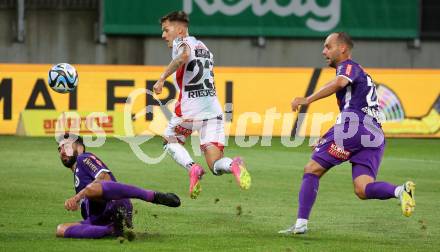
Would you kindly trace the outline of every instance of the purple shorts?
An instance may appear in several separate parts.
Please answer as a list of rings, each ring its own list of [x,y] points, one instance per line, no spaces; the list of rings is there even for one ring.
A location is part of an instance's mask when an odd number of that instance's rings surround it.
[[[96,202],[85,199],[84,206],[85,216],[86,218],[80,224],[85,224],[98,225],[100,226],[112,224],[118,212],[123,212],[127,217],[126,219],[131,222],[132,218],[132,212],[133,208],[130,200],[128,199],[114,200],[106,202]]]
[[[360,175],[367,175],[376,178],[383,155],[385,147],[385,139],[382,130],[379,125],[375,125],[372,129],[371,125],[367,127],[360,123],[358,124],[356,133],[351,137],[344,139],[341,135],[341,127],[344,127],[346,131],[349,126],[349,122],[344,125],[336,125],[329,130],[320,140],[313,153],[311,158],[318,163],[325,169],[329,169],[348,160],[352,163],[352,176],[353,180]],[[375,144],[369,144],[366,140],[367,138],[370,142],[376,140]]]

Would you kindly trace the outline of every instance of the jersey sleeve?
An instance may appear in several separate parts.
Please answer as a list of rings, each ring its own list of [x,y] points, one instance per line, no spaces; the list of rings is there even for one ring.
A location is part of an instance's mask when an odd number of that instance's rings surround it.
[[[172,56],[173,60],[178,54],[178,49],[183,45],[185,45],[189,47],[189,44],[186,38],[176,38],[173,42]]]
[[[336,76],[340,76],[346,78],[351,84],[356,79],[359,74],[359,70],[357,66],[351,62],[343,62],[338,66]]]
[[[88,174],[94,178],[99,177],[97,176],[103,172],[111,173],[110,172],[110,170],[97,158],[93,155],[89,155],[87,156],[83,155],[77,158],[77,168],[81,168],[84,172]]]

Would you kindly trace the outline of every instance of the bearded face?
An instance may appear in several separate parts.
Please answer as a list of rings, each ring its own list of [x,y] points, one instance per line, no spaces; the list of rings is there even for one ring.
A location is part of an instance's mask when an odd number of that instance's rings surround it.
[[[77,153],[73,156],[66,156],[66,158],[61,158],[62,162],[65,167],[70,168],[73,166],[76,161],[78,155]]]
[[[70,168],[74,165],[78,156],[78,152],[76,148],[76,144],[70,141],[61,141],[59,145],[58,149],[61,161],[65,167]]]

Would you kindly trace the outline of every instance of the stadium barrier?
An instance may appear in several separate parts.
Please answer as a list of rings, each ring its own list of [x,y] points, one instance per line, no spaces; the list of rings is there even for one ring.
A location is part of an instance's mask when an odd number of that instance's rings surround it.
[[[0,134],[17,134],[33,136],[52,135],[55,131],[53,120],[71,112],[80,120],[80,132],[86,134],[104,133],[108,135],[128,136],[142,134],[162,134],[172,110],[178,93],[170,77],[165,84],[164,92],[156,98],[151,92],[157,78],[163,70],[164,66],[133,66],[75,65],[79,74],[79,87],[74,93],[60,94],[53,91],[47,86],[47,72],[51,65],[11,64],[0,64]],[[216,92],[225,111],[226,131],[228,135],[251,136],[289,136],[293,133],[303,136],[318,136],[326,131],[334,122],[338,113],[335,98],[328,98],[314,103],[308,107],[304,107],[299,115],[290,111],[290,101],[297,96],[303,96],[317,90],[334,77],[335,69],[288,68],[215,67],[215,82]],[[377,91],[380,104],[388,120],[382,126],[387,135],[397,137],[440,137],[440,70],[420,69],[372,69],[366,69],[378,86]],[[91,124],[86,118],[93,112],[105,113],[88,120],[97,122]],[[110,123],[101,118],[104,114],[108,116]]]

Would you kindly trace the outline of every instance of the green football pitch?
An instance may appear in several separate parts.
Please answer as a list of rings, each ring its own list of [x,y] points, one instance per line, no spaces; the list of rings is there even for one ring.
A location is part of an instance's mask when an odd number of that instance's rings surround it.
[[[279,137],[272,139],[272,147],[255,146],[250,148],[239,148],[231,138],[225,153],[229,156],[239,155],[245,158],[254,182],[250,190],[242,192],[231,175],[217,177],[207,173],[202,181],[203,192],[196,201],[188,197],[188,175],[168,157],[157,165],[147,165],[138,160],[127,144],[117,139],[108,139],[101,148],[87,148],[106,163],[120,182],[132,184],[145,188],[178,193],[183,203],[180,208],[168,208],[133,200],[135,210],[134,219],[136,239],[130,242],[122,239],[110,238],[95,240],[60,239],[55,237],[56,224],[80,220],[80,212],[67,212],[63,206],[65,200],[74,194],[72,173],[63,167],[58,157],[56,144],[53,138],[31,138],[0,136],[0,251],[120,251],[124,250],[143,251],[353,251],[430,251],[440,250],[440,140],[428,139],[389,139],[378,179],[400,184],[409,179],[417,183],[416,194],[417,206],[412,218],[402,217],[398,200],[375,200],[361,201],[354,196],[349,163],[332,169],[321,181],[317,201],[312,212],[308,234],[301,236],[285,236],[277,234],[278,230],[288,227],[296,219],[297,195],[301,181],[303,167],[310,157],[310,148],[305,144],[296,148],[288,148],[281,145]],[[162,151],[160,139],[153,139],[143,145],[144,152],[150,155],[159,155]],[[198,162],[205,164],[201,157],[197,157]]]

